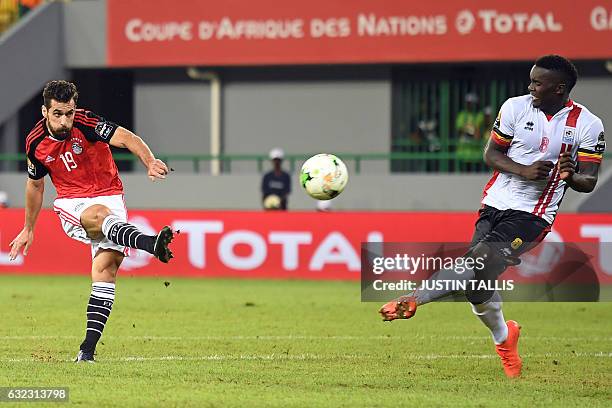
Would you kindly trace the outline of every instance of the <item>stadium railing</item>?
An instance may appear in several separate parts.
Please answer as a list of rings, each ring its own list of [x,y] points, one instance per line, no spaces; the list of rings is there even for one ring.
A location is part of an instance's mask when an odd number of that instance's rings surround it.
[[[459,162],[459,160],[453,152],[403,152],[381,153],[333,153],[340,157],[355,174],[361,174],[363,162],[386,161],[402,160],[411,162],[436,161]],[[222,173],[231,173],[232,163],[241,162],[248,162],[255,163],[258,172],[264,172],[264,163],[269,162],[268,154],[229,154],[217,156],[205,154],[196,155],[192,154],[158,154],[157,157],[170,165],[179,162],[190,162],[192,166],[192,171],[197,173],[201,171],[204,165],[213,160],[219,160],[222,164]],[[310,154],[286,154],[285,159],[289,164],[290,171],[294,172],[297,166],[316,153]],[[25,155],[17,153],[0,153],[0,163],[13,163],[25,165]],[[137,157],[128,153],[114,153],[115,160],[138,161]],[[451,169],[434,171],[438,173],[471,173],[467,171],[460,171],[460,167],[455,167],[456,171]],[[474,158],[467,158],[474,161],[481,160],[481,154],[474,154]],[[608,153],[603,156],[608,159],[612,157],[612,153]],[[404,171],[399,173],[408,173]]]

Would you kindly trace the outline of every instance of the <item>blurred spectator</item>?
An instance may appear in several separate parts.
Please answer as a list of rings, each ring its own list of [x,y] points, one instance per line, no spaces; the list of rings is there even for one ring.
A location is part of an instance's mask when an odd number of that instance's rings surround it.
[[[19,5],[17,0],[0,0],[0,33],[4,31],[18,19],[19,15]]]
[[[291,180],[289,174],[282,169],[282,163],[284,156],[283,150],[279,148],[275,148],[270,151],[269,156],[272,163],[273,169],[264,175],[261,186],[262,194],[262,201],[264,209],[269,210],[287,210],[288,202],[288,196],[291,192]]]
[[[478,96],[474,93],[467,93],[465,96],[465,107],[457,115],[455,123],[455,129],[457,133],[457,144],[456,155],[459,160],[459,167],[461,171],[471,171],[476,170],[479,164],[482,163],[481,155],[482,151],[481,144],[481,131],[484,120],[484,113],[477,110]]]
[[[423,142],[424,152],[429,153],[437,152],[441,150],[440,140],[438,136],[438,124],[437,120],[432,118],[433,119],[426,119],[418,121],[416,133]],[[425,171],[430,172],[436,172],[438,169],[438,160],[425,159]]]
[[[0,191],[0,209],[4,208],[8,208],[9,206],[8,194],[6,192],[2,191]]]
[[[0,33],[6,30],[22,16],[42,3],[43,3],[43,0],[0,0]]]
[[[409,136],[408,151],[416,153],[428,153],[437,152],[441,150],[440,140],[438,134],[438,123],[435,113],[428,111],[428,99],[424,98],[420,101],[418,112],[416,112],[412,119],[412,123],[416,123],[416,128],[412,130]],[[410,160],[408,164],[408,170],[413,171],[421,171],[434,172],[438,170],[438,160],[428,159],[422,160]]]

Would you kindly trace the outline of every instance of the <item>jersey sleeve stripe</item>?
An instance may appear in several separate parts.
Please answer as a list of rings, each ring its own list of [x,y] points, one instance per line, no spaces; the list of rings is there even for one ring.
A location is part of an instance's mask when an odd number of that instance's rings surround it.
[[[589,158],[579,157],[578,160],[578,162],[591,162],[599,164],[602,162],[602,158]]]
[[[39,137],[44,133],[44,129],[41,127],[40,129],[35,132],[37,133],[30,133],[26,139],[26,152],[28,152],[31,145],[33,141],[37,139]]]
[[[511,137],[506,136],[495,130],[494,129],[491,133],[491,139],[496,143],[503,146],[510,146],[512,139]]]
[[[586,162],[590,162],[601,163],[603,158],[603,155],[599,153],[588,153],[578,151],[578,161]]]
[[[97,124],[98,123],[98,119],[94,118],[87,118],[80,116],[77,115],[74,120],[78,123],[91,127],[95,127]]]
[[[75,117],[75,118],[79,119],[83,121],[94,121],[96,122],[100,119],[97,117],[91,117],[82,112],[76,112]]]
[[[85,114],[81,112],[77,112],[75,115],[75,117],[87,121],[91,120],[92,121],[96,121],[99,119],[96,117],[90,117]]]
[[[587,157],[597,157],[601,158],[603,156],[601,153],[593,152],[580,152],[579,150],[578,154],[579,158],[580,156]]]
[[[86,122],[78,120],[76,120],[76,124],[77,123],[81,125],[93,128],[95,128],[97,124],[97,121],[96,123]]]
[[[40,122],[31,130],[26,138],[27,139],[31,138],[34,134],[38,133],[42,130],[44,130],[42,123],[43,122]]]
[[[26,141],[27,142],[31,141],[35,139],[43,133],[44,129],[41,127],[38,129],[34,130],[27,136]]]

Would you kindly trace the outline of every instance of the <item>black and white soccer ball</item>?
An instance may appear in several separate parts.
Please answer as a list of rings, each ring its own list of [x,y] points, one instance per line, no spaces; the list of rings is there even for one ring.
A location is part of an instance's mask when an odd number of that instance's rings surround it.
[[[300,174],[300,183],[308,195],[318,200],[329,200],[339,195],[344,189],[348,181],[348,171],[346,165],[336,156],[332,154],[322,153],[309,158],[302,166]]]

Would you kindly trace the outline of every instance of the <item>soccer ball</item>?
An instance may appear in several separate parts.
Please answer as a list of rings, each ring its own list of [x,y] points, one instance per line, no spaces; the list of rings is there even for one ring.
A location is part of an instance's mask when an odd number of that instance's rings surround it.
[[[335,197],[341,193],[345,187],[348,181],[348,171],[346,165],[335,155],[322,153],[324,154],[318,154],[310,158],[303,164],[300,174],[300,183],[308,195],[318,200],[329,200]]]

